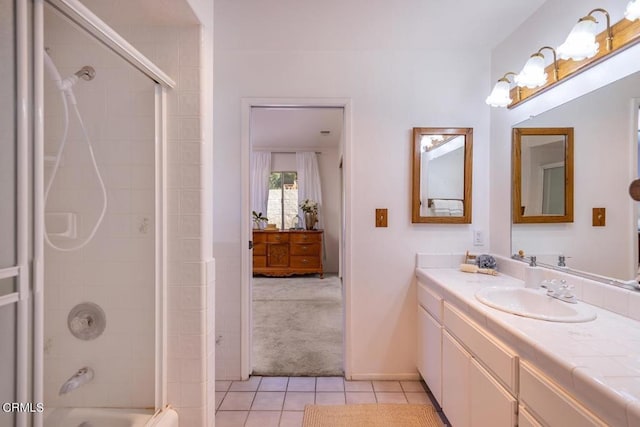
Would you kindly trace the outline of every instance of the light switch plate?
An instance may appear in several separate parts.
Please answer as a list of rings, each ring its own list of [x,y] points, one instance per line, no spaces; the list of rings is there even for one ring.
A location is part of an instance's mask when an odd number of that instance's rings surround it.
[[[388,222],[387,217],[388,219],[388,209],[384,208],[385,209],[376,209],[376,219],[375,223],[376,227],[387,227]]]
[[[606,224],[606,209],[604,208],[593,208],[592,219],[592,226],[596,227],[605,226]]]

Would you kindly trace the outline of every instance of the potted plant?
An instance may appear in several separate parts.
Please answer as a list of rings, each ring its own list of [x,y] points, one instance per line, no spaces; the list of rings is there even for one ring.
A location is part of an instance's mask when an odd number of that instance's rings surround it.
[[[305,225],[307,230],[313,230],[317,222],[318,206],[317,202],[309,199],[305,199],[299,206],[304,213],[305,217]]]
[[[264,225],[268,220],[268,218],[262,215],[262,212],[257,213],[256,211],[252,211],[253,225],[254,223],[253,228],[256,229],[261,229],[265,226]]]

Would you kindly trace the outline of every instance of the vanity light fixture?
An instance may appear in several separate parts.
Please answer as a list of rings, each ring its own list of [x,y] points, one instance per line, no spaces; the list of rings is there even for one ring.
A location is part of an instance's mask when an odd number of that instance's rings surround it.
[[[545,73],[544,55],[540,51],[547,49],[551,50],[553,54],[553,62],[554,80],[558,81],[558,68],[556,51],[552,47],[544,46],[537,51],[536,53],[532,54],[520,73],[514,77],[515,83],[520,87],[534,88],[542,86],[547,82],[547,73]]]
[[[640,0],[631,0],[628,4],[625,13],[625,18],[631,21],[636,21],[634,20],[640,19]]]
[[[607,51],[611,51],[613,37],[610,22],[610,15],[605,9],[597,8],[591,11],[585,16],[579,19],[577,24],[573,28],[564,43],[557,48],[557,54],[561,59],[579,61],[584,59],[591,58],[596,55],[599,49],[599,45],[596,41],[596,24],[598,21],[591,15],[595,12],[600,12],[606,15],[607,32],[606,43]]]
[[[485,102],[489,105],[493,107],[506,107],[513,101],[510,97],[510,82],[508,78],[509,74],[514,76],[517,74],[513,72],[506,72],[503,77],[498,80],[493,89],[490,95],[486,98]]]

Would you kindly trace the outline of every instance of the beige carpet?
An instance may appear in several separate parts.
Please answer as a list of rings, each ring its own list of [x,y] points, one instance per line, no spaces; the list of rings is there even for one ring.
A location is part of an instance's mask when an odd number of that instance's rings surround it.
[[[288,278],[275,278],[253,277],[253,374],[269,376],[343,376],[342,360],[343,320],[341,279],[334,275],[325,275],[324,280],[314,276],[304,276]]]
[[[304,412],[303,427],[441,427],[442,423],[433,406],[429,405],[401,404],[361,404],[357,405],[338,405],[334,406],[312,405],[307,405]]]

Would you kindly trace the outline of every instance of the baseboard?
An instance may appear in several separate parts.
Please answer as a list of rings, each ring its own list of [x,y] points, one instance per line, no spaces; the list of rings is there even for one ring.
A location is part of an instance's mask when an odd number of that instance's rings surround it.
[[[421,378],[418,372],[414,373],[408,373],[386,374],[377,374],[371,373],[355,374],[351,375],[351,378],[345,378],[348,380],[365,380],[388,381],[401,381],[420,380]]]

